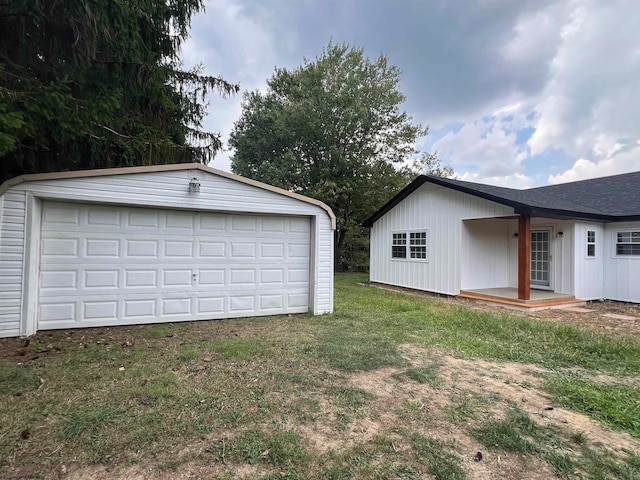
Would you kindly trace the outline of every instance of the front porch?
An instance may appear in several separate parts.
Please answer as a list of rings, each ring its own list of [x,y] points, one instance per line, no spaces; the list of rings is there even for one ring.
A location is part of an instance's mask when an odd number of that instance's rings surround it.
[[[553,292],[554,291],[530,289],[528,300],[519,298],[518,288],[501,287],[503,288],[487,288],[467,290],[462,290],[458,296],[462,298],[466,298],[490,304],[498,304],[510,308],[526,310],[533,310],[579,306],[586,305],[585,301],[575,298],[573,295]]]

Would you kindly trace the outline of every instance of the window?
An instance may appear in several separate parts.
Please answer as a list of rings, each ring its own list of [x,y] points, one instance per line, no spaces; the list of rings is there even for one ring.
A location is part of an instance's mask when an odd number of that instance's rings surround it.
[[[427,230],[424,231],[402,232],[392,234],[392,259],[416,259],[427,260]]]
[[[625,255],[640,256],[640,231],[632,231],[630,232],[617,232],[616,243],[616,255]]]
[[[410,258],[421,259],[426,259],[426,231],[421,232],[414,232],[410,233]]]
[[[595,252],[596,232],[594,231],[587,231],[587,257],[594,257],[596,256]]]
[[[406,233],[393,233],[392,250],[392,258],[406,258]]]

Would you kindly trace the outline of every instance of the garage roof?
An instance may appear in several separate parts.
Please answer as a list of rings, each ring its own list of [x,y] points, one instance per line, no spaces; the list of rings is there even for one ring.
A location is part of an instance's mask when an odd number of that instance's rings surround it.
[[[336,218],[330,207],[321,201],[254,180],[196,163],[188,163],[186,164],[176,164],[118,168],[86,170],[22,175],[5,181],[0,187],[0,195],[4,194],[10,187],[27,182],[92,177],[169,171],[188,170],[195,169],[250,185],[259,188],[296,199],[300,201],[320,207],[327,212],[331,220],[332,229],[336,229]]]
[[[422,185],[428,182],[508,206],[513,207],[516,214],[527,214],[537,216],[581,218],[611,222],[640,220],[640,171],[624,174],[568,183],[521,190],[424,175],[418,177],[363,223],[369,228],[381,217]]]

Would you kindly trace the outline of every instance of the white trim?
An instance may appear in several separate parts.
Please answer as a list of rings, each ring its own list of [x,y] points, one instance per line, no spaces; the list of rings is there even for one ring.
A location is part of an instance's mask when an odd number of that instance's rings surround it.
[[[534,284],[532,279],[530,278],[530,289],[534,289],[554,291],[553,278],[554,277],[552,273],[553,269],[553,265],[552,263],[555,252],[552,253],[552,249],[554,245],[555,233],[555,229],[553,225],[541,225],[532,225],[530,229],[530,235],[537,231],[542,231],[549,232],[548,253],[548,258],[547,262],[548,270],[548,285],[540,284]],[[531,255],[528,261],[532,262]],[[530,276],[531,278],[531,268],[530,270]]]
[[[391,254],[390,259],[391,261],[410,262],[429,263],[429,242],[430,240],[428,228],[413,228],[409,229],[395,230],[391,231]],[[425,234],[425,258],[411,258],[410,234],[423,233]],[[393,234],[405,234],[405,257],[393,257]],[[403,245],[394,245],[398,247]],[[416,246],[423,246],[421,245],[413,245]]]
[[[23,263],[22,308],[22,320],[20,324],[20,336],[26,336],[35,334],[38,326],[37,321],[38,301],[40,249],[42,206],[42,202],[39,197],[28,191],[26,199],[25,244]]]
[[[640,255],[635,255],[629,254],[631,255],[617,254],[617,248],[618,243],[617,240],[617,234],[619,233],[636,232],[640,232],[640,228],[615,228],[612,234],[612,258],[617,259],[626,259],[635,261],[640,260]]]
[[[586,247],[584,252],[583,252],[586,260],[598,260],[597,251],[597,246],[598,238],[597,231],[588,227],[585,230],[585,234],[586,236],[584,246]],[[593,245],[594,255],[591,256],[588,254],[590,245]],[[591,231],[594,235],[594,241],[589,243],[589,234]]]

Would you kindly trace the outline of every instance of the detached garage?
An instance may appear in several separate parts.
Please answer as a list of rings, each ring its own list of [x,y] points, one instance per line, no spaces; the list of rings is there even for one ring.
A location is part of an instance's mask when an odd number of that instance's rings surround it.
[[[214,319],[310,312],[321,314],[333,311],[333,232],[336,220],[330,208],[318,201],[245,178],[197,164],[172,165],[28,175],[9,180],[0,187],[0,337],[30,335],[39,330]]]

